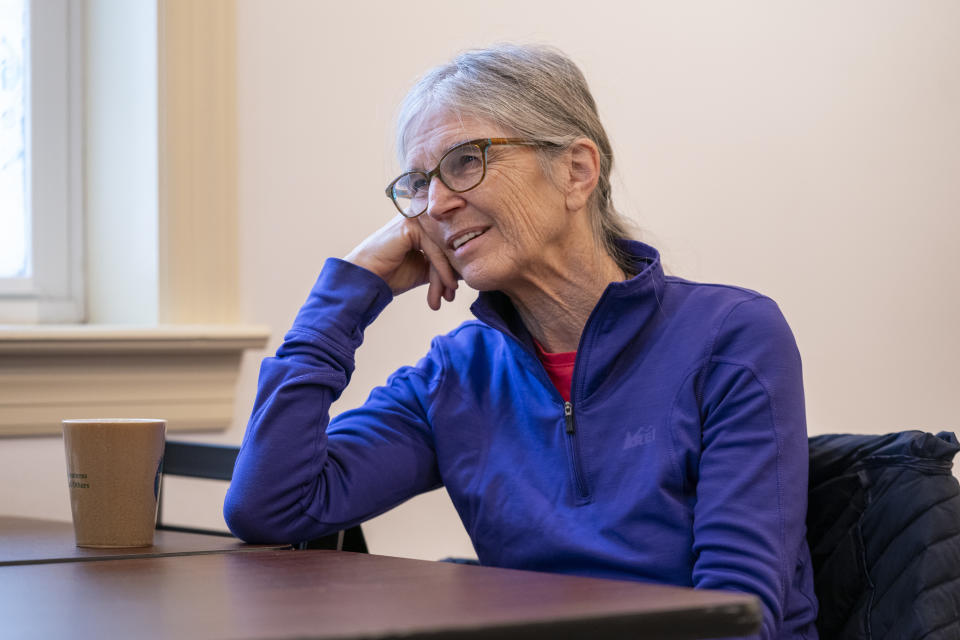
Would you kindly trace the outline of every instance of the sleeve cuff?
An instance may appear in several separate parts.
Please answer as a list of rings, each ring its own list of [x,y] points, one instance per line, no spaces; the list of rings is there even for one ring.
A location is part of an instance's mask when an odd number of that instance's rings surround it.
[[[355,349],[362,343],[363,330],[373,322],[394,297],[386,281],[375,274],[361,267],[337,258],[327,258],[320,274],[305,303],[301,308],[289,333],[304,333],[321,335],[336,344]]]

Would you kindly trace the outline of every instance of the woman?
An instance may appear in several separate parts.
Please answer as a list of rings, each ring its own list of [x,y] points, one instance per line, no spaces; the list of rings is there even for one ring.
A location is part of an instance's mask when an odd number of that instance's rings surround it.
[[[804,529],[807,485],[807,451],[800,360],[789,328],[773,301],[747,289],[693,283],[664,275],[656,249],[628,239],[610,198],[611,149],[584,78],[572,62],[551,48],[504,46],[466,53],[429,73],[409,92],[398,121],[398,148],[406,171],[386,190],[401,214],[342,259],[329,259],[275,358],[264,360],[255,406],[225,505],[226,520],[237,535],[251,541],[292,541],[315,538],[366,520],[421,492],[445,485],[483,564],[751,592],[765,605],[763,638],[814,638],[815,601]],[[431,309],[454,297],[460,279],[481,292],[472,309],[477,318],[436,339],[418,365],[400,369],[360,407],[328,420],[328,409],[347,384],[364,329],[395,296],[425,283]]]

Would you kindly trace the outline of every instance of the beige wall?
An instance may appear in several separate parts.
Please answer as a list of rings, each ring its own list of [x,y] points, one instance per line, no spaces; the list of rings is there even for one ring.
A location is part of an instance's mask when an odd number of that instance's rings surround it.
[[[956,36],[960,5],[952,1],[795,3],[743,2],[720,3],[507,1],[469,3],[349,3],[242,0],[238,3],[239,183],[242,319],[272,326],[274,350],[327,256],[341,256],[393,213],[381,190],[395,173],[390,126],[396,104],[417,74],[464,48],[504,40],[547,42],[563,48],[584,68],[618,156],[615,201],[644,230],[643,238],[659,247],[673,273],[694,279],[739,284],[766,292],[779,302],[794,330],[804,359],[810,434],[839,431],[877,433],[907,428],[958,429],[952,401],[960,384],[958,325],[960,273],[953,246],[960,237],[960,44]],[[397,366],[413,362],[425,352],[431,337],[468,317],[469,292],[463,289],[456,304],[440,313],[428,312],[421,290],[397,299],[368,332],[352,384],[334,410],[356,405]],[[413,501],[366,526],[374,551],[423,557],[470,554],[470,546],[445,495],[436,493]],[[9,469],[63,464],[58,440],[0,441],[0,484],[16,482]],[[66,514],[61,484],[37,476],[36,500],[15,500],[16,512]],[[257,353],[243,368],[235,428],[218,439],[239,443],[255,387]],[[203,520],[211,509],[198,499],[188,503]]]

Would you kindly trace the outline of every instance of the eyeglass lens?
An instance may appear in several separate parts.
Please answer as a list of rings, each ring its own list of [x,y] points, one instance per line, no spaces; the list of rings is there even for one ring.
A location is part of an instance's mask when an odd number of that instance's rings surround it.
[[[444,155],[438,167],[440,180],[451,190],[461,192],[474,188],[482,181],[484,174],[484,152],[477,144],[465,144],[453,148]],[[401,177],[393,186],[392,195],[399,209],[407,216],[416,216],[426,210],[430,181],[428,174],[421,172],[411,172]]]

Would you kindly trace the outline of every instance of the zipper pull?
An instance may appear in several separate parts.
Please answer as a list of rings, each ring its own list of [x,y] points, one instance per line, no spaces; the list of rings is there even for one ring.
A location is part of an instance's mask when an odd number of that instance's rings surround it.
[[[573,404],[569,401],[564,401],[564,412],[566,427],[566,434],[573,434],[575,430],[574,428],[573,409]]]

